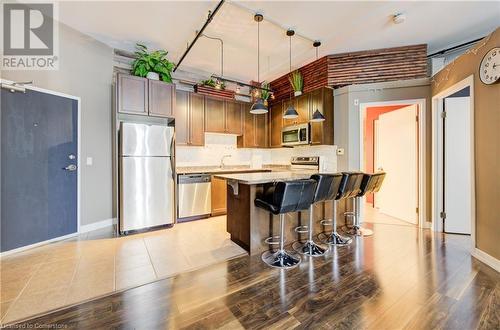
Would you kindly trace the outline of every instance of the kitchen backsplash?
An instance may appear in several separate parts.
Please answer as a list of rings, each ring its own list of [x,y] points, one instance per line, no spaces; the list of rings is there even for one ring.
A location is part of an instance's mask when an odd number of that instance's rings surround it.
[[[176,149],[176,166],[218,166],[223,155],[231,155],[231,157],[226,157],[224,161],[225,165],[248,165],[254,168],[259,168],[263,165],[269,164],[284,165],[289,165],[291,156],[322,156],[321,170],[325,172],[332,172],[336,171],[337,165],[336,146],[303,146],[291,148],[257,149],[241,148],[237,148],[237,137],[232,135],[205,133],[205,147],[179,146]]]

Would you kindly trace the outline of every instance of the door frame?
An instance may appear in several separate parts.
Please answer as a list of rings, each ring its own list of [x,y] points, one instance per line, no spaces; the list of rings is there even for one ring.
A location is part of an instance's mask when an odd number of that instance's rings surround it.
[[[418,105],[418,144],[417,153],[418,177],[417,182],[418,188],[418,192],[417,196],[418,200],[418,213],[417,224],[419,228],[428,228],[429,224],[426,220],[426,210],[427,210],[425,189],[426,167],[426,156],[425,152],[426,138],[426,129],[425,125],[426,121],[426,101],[425,97],[420,99],[415,99],[388,101],[381,101],[360,103],[359,108],[359,162],[359,168],[364,169],[364,126],[366,119],[367,108],[377,106],[402,105]],[[363,212],[364,206],[364,202],[361,206],[361,212]]]
[[[474,125],[474,76],[471,75],[432,97],[432,183],[432,230],[438,232],[443,232],[444,228],[440,216],[440,211],[442,208],[442,199],[439,197],[442,196],[443,162],[440,156],[438,158],[438,152],[443,149],[442,126],[443,120],[440,115],[443,109],[443,102],[445,98],[469,86],[470,92],[469,120],[470,122],[470,165],[471,170],[469,174],[471,181],[471,212],[470,216],[471,222],[471,238],[472,248],[475,248],[475,238],[476,232],[475,228],[476,222],[476,216],[475,189],[476,185],[475,174],[475,164]]]
[[[52,242],[61,240],[76,236],[81,233],[81,163],[82,165],[81,158],[81,98],[79,97],[59,92],[30,85],[23,85],[23,88],[51,95],[72,99],[77,101],[77,119],[78,123],[77,128],[77,199],[77,231],[74,233],[58,237],[26,246],[3,252],[0,254],[3,256],[29,249]],[[14,81],[4,79],[0,79],[0,84],[13,84]]]

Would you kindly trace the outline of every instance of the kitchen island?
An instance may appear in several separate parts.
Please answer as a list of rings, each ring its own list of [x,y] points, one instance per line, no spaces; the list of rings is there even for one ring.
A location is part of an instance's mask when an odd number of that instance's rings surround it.
[[[215,175],[216,178],[223,179],[227,181],[227,230],[231,236],[231,240],[249,252],[250,255],[259,254],[273,247],[265,243],[265,239],[272,236],[277,236],[279,232],[279,217],[274,215],[269,212],[254,205],[254,200],[264,192],[264,186],[274,182],[307,179],[316,171],[303,171],[290,171],[255,173],[240,173]],[[309,211],[305,210],[300,212],[287,214],[285,224],[285,241],[289,244],[298,239],[305,239],[307,234],[299,234],[295,232],[295,227],[308,224]],[[317,203],[314,207],[314,232],[315,236],[323,230],[319,220],[332,217],[332,201]],[[342,214],[344,210],[344,204],[339,202],[338,214]],[[339,220],[344,218],[339,216]]]

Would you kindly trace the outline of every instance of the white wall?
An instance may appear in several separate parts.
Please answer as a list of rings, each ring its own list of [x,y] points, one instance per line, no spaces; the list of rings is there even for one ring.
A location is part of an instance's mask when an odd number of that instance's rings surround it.
[[[290,165],[290,158],[293,156],[321,156],[323,165],[322,171],[327,172],[335,172],[337,167],[336,146],[308,146],[289,148],[261,149],[255,149],[237,148],[236,136],[230,135],[205,133],[205,147],[179,146],[176,149],[176,166],[219,166],[222,155],[232,155],[224,160],[225,165],[248,165],[254,167],[259,167],[258,164],[269,165]]]

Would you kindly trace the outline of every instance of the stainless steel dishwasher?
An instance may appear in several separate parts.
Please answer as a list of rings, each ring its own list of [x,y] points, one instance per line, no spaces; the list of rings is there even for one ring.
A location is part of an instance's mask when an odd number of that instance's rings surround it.
[[[179,219],[199,217],[210,215],[211,211],[211,176],[208,174],[186,174],[178,176],[178,192],[179,190],[178,199],[178,217]]]

